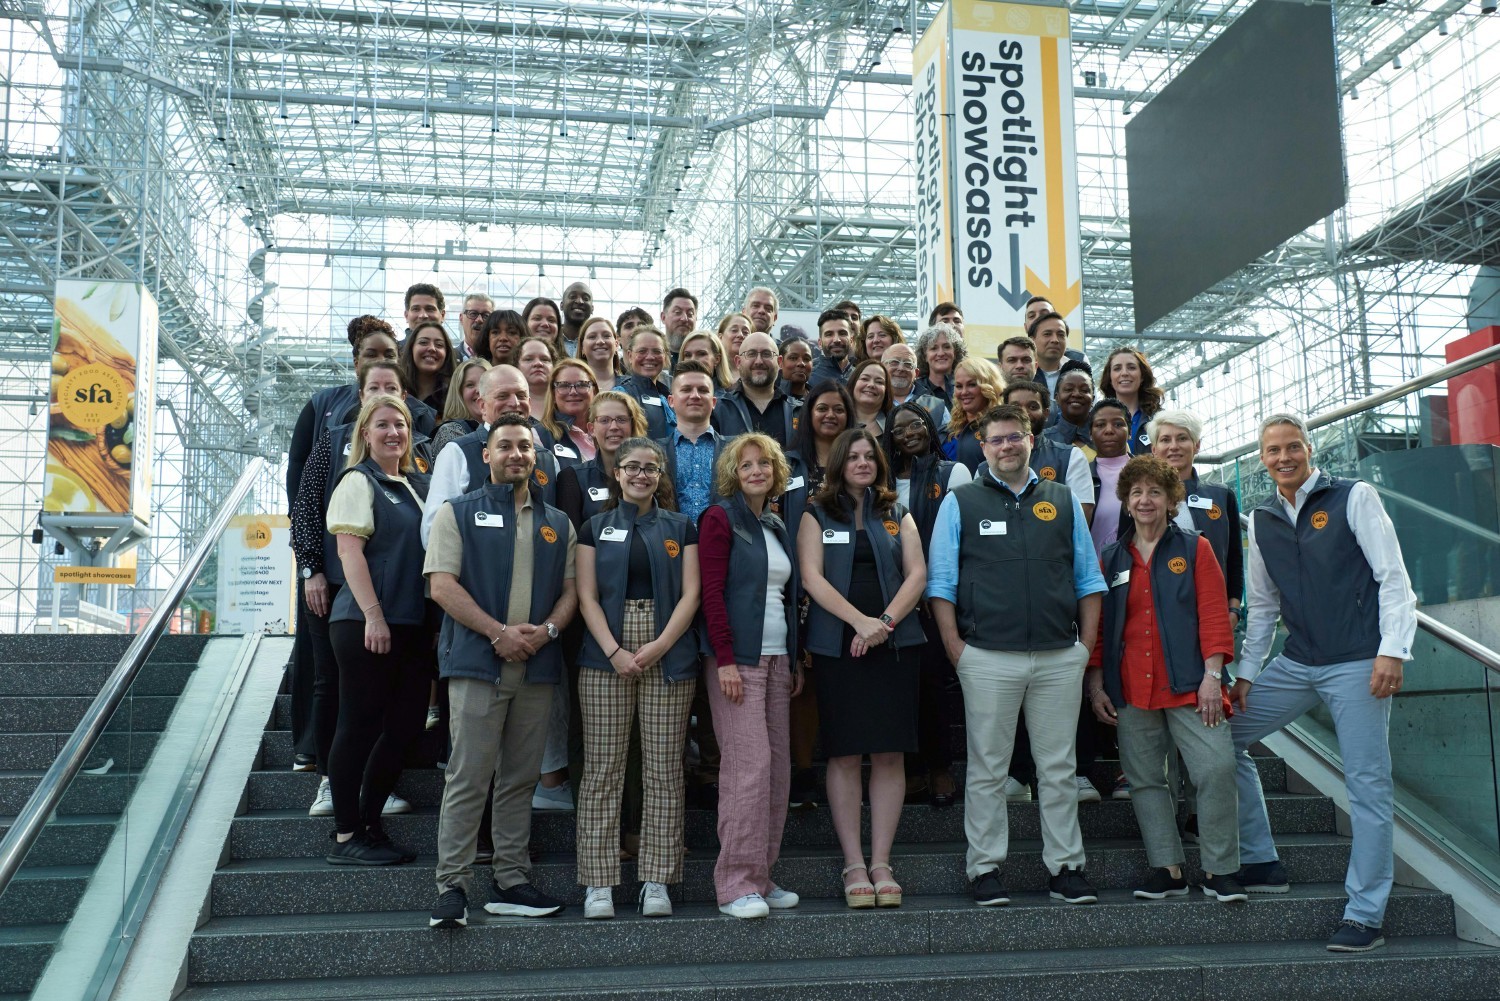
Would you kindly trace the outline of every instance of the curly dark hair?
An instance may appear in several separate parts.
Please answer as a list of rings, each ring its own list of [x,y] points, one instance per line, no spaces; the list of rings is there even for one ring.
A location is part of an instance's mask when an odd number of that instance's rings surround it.
[[[1139,482],[1160,486],[1167,495],[1171,507],[1168,513],[1170,518],[1187,495],[1185,487],[1175,469],[1163,459],[1147,455],[1142,455],[1130,459],[1121,470],[1117,484],[1116,493],[1122,505],[1126,503],[1133,487]]]

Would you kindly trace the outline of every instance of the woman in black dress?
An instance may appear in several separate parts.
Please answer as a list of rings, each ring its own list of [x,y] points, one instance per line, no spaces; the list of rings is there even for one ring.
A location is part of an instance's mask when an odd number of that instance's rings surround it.
[[[844,856],[844,895],[849,907],[899,906],[903,894],[888,861],[905,795],[904,753],[917,751],[917,705],[923,633],[914,612],[926,583],[926,568],[916,524],[889,486],[887,461],[875,438],[863,428],[841,433],[829,453],[823,485],[805,515],[796,540],[803,587],[810,600],[804,647],[812,653],[824,751],[828,758],[827,790],[833,822]],[[866,867],[861,838],[862,758],[870,756],[871,862]]]

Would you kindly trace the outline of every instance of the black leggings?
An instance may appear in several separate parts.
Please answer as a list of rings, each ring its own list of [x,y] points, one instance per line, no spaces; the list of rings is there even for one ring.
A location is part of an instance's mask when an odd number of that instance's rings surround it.
[[[342,621],[330,624],[330,638],[339,670],[338,724],[331,749],[328,771],[338,832],[349,833],[380,826],[381,811],[400,774],[406,754],[423,733],[429,690],[435,667],[430,631],[423,625],[390,625],[391,652],[377,656],[364,649],[364,622]]]
[[[949,767],[954,759],[954,739],[958,736],[957,727],[963,723],[962,697],[955,670],[949,661],[940,639],[932,638],[921,649],[919,684],[918,723],[918,745],[920,761],[928,771],[937,771]],[[922,614],[920,621],[927,637],[938,637],[937,628],[932,619]]]
[[[331,644],[328,616],[319,617],[308,610],[302,622],[311,649],[313,668],[313,680],[311,694],[311,726],[315,748],[318,775],[327,776],[332,746],[337,726],[339,699],[339,669]],[[342,586],[328,582],[328,598],[330,607]]]

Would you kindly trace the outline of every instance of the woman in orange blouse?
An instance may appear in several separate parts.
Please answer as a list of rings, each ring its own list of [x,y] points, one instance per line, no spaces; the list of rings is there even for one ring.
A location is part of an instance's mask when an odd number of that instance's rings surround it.
[[[1103,550],[1101,562],[1108,588],[1101,619],[1101,636],[1085,680],[1091,706],[1101,722],[1118,727],[1121,764],[1132,789],[1132,802],[1153,873],[1133,895],[1152,900],[1188,894],[1183,851],[1175,817],[1175,797],[1169,792],[1166,762],[1174,743],[1197,787],[1203,893],[1224,902],[1246,901],[1248,895],[1233,877],[1239,868],[1237,800],[1233,746],[1226,720],[1230,707],[1221,671],[1234,656],[1224,578],[1208,540],[1173,523],[1174,510],[1185,500],[1185,489],[1175,470],[1162,459],[1142,455],[1126,464],[1117,482],[1118,497],[1133,520],[1133,529]]]

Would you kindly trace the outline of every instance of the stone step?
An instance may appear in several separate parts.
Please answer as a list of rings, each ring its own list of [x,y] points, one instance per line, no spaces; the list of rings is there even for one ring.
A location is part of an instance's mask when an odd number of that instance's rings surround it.
[[[51,732],[0,734],[0,762],[12,769],[45,771],[55,760],[71,734],[71,732]],[[156,732],[102,733],[89,758],[91,764],[113,758],[114,768],[139,770],[145,765],[156,745],[160,734]]]
[[[309,818],[303,809],[258,811],[235,818],[231,833],[231,857],[237,859],[324,856],[332,818]],[[1273,792],[1266,797],[1273,830],[1279,833],[1324,833],[1334,830],[1333,803],[1322,797]],[[896,844],[965,841],[961,806],[939,811],[927,805],[904,806],[896,837]],[[1080,807],[1080,824],[1085,841],[1100,838],[1140,838],[1131,802],[1108,800]],[[392,839],[418,852],[435,853],[438,809],[424,806],[408,814],[386,817],[384,827]],[[784,847],[823,846],[836,844],[829,811],[824,808],[789,813],[782,843]],[[537,810],[533,815],[531,842],[540,852],[571,852],[575,849],[573,813]],[[716,849],[717,813],[690,808],[685,817],[685,842],[690,849]],[[1019,840],[1040,838],[1038,803],[1010,803],[1009,818],[1011,836]]]
[[[96,863],[102,856],[118,819],[115,815],[60,815],[50,819],[27,854],[22,868],[60,866]],[[16,818],[12,816],[0,816],[0,838],[6,834]]]
[[[61,662],[46,664],[0,664],[0,696],[86,696],[91,698],[99,693],[118,660],[91,663]],[[180,661],[148,660],[130,689],[137,696],[179,694],[197,665],[196,660]]]
[[[78,774],[65,793],[57,809],[58,814],[116,814],[121,812],[133,790],[137,774],[113,768],[109,774],[101,775]],[[19,813],[41,780],[43,770],[29,771],[0,771],[0,814],[11,815]]]
[[[434,975],[293,980],[195,986],[177,997],[181,1001],[412,1001],[462,997],[466,1001],[552,1001],[559,998],[585,998],[589,1001],[741,1001],[829,1001],[836,998],[897,998],[909,1001],[1055,1001],[1059,998],[1109,998],[1113,1001],[1257,1001],[1280,997],[1311,1001],[1408,1001],[1415,995],[1453,1000],[1494,998],[1500,975],[1500,950],[1442,936],[1392,938],[1384,949],[1368,955],[1336,957],[1318,941],[1304,941],[1188,946],[1142,946],[1121,950],[1075,949],[754,961],[511,972],[501,979],[488,972],[446,972]]]
[[[78,724],[93,701],[93,696],[30,696],[0,696],[0,732],[10,733],[71,732]],[[119,707],[107,727],[108,732],[161,732],[177,702],[177,695],[140,695],[129,698]]]
[[[74,865],[42,866],[20,869],[0,898],[0,926],[14,926],[61,923],[70,919],[94,871],[93,865]]]
[[[60,924],[36,924],[17,927],[0,927],[0,992],[30,992],[45,966],[65,926]]]
[[[362,869],[330,865],[321,858],[303,857],[234,861],[218,869],[213,881],[212,914],[216,917],[287,914],[420,910],[434,903],[434,856],[425,854],[409,865]],[[965,845],[959,842],[898,845],[891,860],[907,895],[962,894],[970,891],[964,872]],[[1345,876],[1350,841],[1335,835],[1301,834],[1278,838],[1278,847],[1291,879],[1298,883],[1337,882]],[[831,848],[792,848],[783,852],[774,874],[778,884],[796,891],[805,899],[841,899],[842,854]],[[1146,876],[1150,868],[1140,840],[1104,839],[1086,844],[1088,877],[1099,888],[1132,888]],[[583,898],[574,855],[543,854],[531,867],[532,882],[546,892],[578,907]],[[1006,888],[1017,892],[1046,890],[1046,873],[1038,840],[1013,842],[1006,869]],[[670,888],[675,902],[706,903],[714,902],[713,871],[716,859],[712,852],[697,851],[684,860],[683,883]],[[618,909],[631,910],[639,892],[634,861],[622,864],[622,881],[614,893]],[[1185,844],[1189,871],[1198,874],[1198,848]],[[489,867],[475,868],[476,887],[488,887]]]
[[[466,931],[446,932],[429,929],[426,910],[405,912],[261,916],[212,919],[195,933],[189,952],[189,980],[199,982],[444,973],[810,959],[1085,948],[1126,957],[1139,947],[1327,939],[1346,904],[1341,884],[1304,884],[1286,894],[1229,906],[1198,895],[1161,902],[1137,902],[1124,890],[1104,891],[1095,906],[1069,906],[1038,893],[1018,894],[1007,908],[981,908],[961,896],[909,897],[900,909],[856,912],[833,900],[813,900],[763,921],[738,921],[722,916],[711,904],[683,904],[672,919],[651,920],[631,915],[604,922],[585,921],[576,907],[550,920],[493,917],[475,908]],[[1398,888],[1390,900],[1385,926],[1390,935],[1453,935],[1452,900],[1436,892]]]
[[[60,665],[101,663],[116,664],[123,655],[134,637],[129,635],[20,633],[0,635],[0,665],[49,668]],[[159,639],[147,662],[196,663],[212,636],[191,634],[167,634]]]

